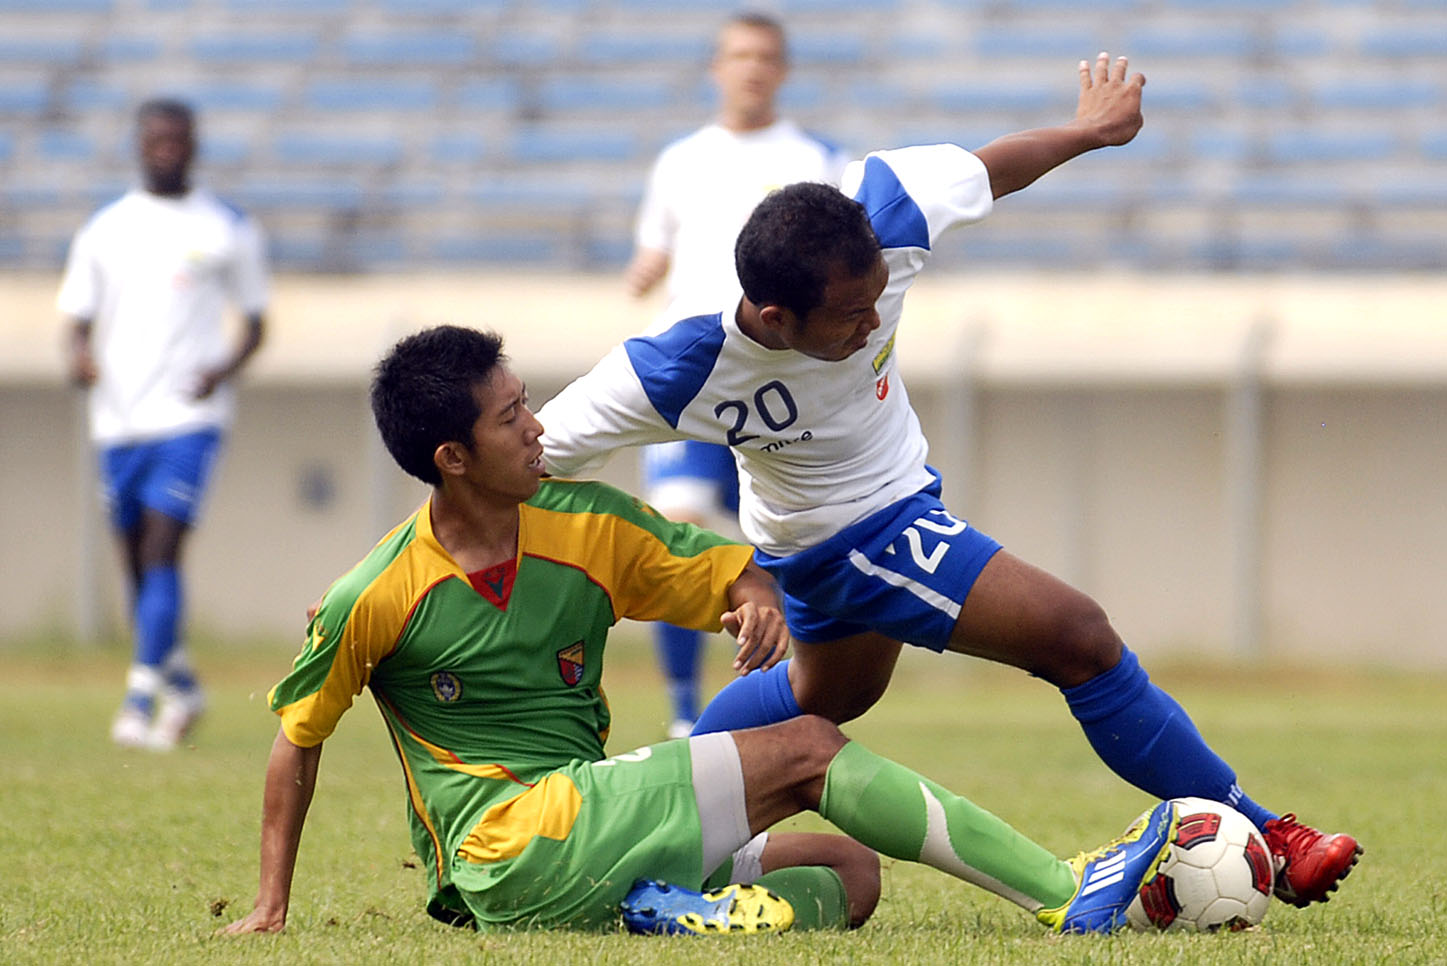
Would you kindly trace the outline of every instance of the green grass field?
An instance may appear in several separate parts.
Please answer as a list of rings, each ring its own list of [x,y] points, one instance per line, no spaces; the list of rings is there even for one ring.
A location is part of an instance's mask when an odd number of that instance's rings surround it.
[[[1368,848],[1363,861],[1331,903],[1301,912],[1276,903],[1261,927],[1240,934],[1052,938],[1012,905],[929,869],[885,860],[883,899],[873,921],[857,932],[709,940],[640,938],[621,934],[479,934],[437,926],[423,913],[424,884],[409,849],[399,770],[369,697],[363,697],[327,746],[300,857],[288,930],[284,935],[220,938],[214,930],[247,911],[255,892],[262,769],[276,727],[263,695],[290,663],[291,643],[206,644],[196,654],[213,706],[190,748],[168,755],[119,752],[105,736],[124,675],[122,651],[6,642],[0,708],[0,963],[405,963],[610,964],[1027,963],[1352,964],[1447,962],[1447,835],[1439,812],[1447,803],[1447,676],[1366,671],[1241,670],[1152,662],[1154,677],[1180,698],[1257,799],[1321,826],[1352,830]],[[885,700],[847,733],[967,795],[1063,855],[1106,839],[1151,803],[1097,763],[1054,690],[1019,674],[960,659],[910,653]],[[616,713],[611,752],[657,740],[666,715],[648,645],[636,632],[617,634],[605,683]],[[721,643],[711,651],[711,684],[725,679],[727,650]],[[825,828],[811,815],[796,827]]]

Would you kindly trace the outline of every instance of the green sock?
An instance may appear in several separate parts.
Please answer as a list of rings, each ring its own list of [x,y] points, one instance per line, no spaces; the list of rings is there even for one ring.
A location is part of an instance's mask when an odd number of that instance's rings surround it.
[[[789,901],[795,912],[794,930],[846,929],[849,925],[848,904],[843,882],[833,868],[825,866],[800,866],[778,869],[762,876],[754,883],[771,890]]]
[[[840,750],[829,766],[818,813],[861,843],[893,858],[920,862],[975,884],[1033,911],[1060,906],[1071,898],[1077,885],[1069,863],[1057,858],[989,812],[909,770],[851,741]]]

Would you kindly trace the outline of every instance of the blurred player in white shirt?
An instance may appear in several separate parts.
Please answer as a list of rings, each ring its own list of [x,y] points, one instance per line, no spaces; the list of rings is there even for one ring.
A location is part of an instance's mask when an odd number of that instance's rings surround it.
[[[200,714],[205,703],[179,637],[184,592],[178,565],[184,538],[195,521],[211,469],[233,415],[234,395],[230,381],[261,343],[268,284],[260,228],[246,215],[192,184],[190,172],[196,149],[195,119],[190,107],[179,101],[160,99],[143,103],[136,116],[142,184],[96,212],[77,233],[71,246],[56,306],[71,322],[69,370],[73,382],[88,388],[90,433],[98,452],[108,511],[121,542],[133,611],[134,653],[124,701],[111,729],[116,744],[165,750],[176,746]],[[239,339],[227,338],[227,305],[235,305],[245,320]]]
[[[799,181],[839,182],[847,156],[777,114],[776,97],[788,74],[786,39],[781,24],[766,15],[747,13],[728,19],[718,33],[710,74],[719,96],[718,115],[707,125],[666,147],[654,163],[637,219],[635,253],[624,275],[630,293],[641,298],[666,278],[668,306],[662,319],[670,323],[694,310],[710,310],[737,289],[732,243],[755,205],[771,190]],[[644,495],[664,515],[731,534],[737,534],[738,480],[733,456],[725,447],[689,439],[648,447],[643,454]],[[698,631],[656,624],[655,637],[669,689],[673,718],[669,736],[686,736],[697,713],[698,687],[697,661],[704,637]]]

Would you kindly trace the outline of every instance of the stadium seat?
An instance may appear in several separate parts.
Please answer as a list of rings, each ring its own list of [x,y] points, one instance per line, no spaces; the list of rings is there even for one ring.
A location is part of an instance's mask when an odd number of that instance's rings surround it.
[[[1336,81],[1318,86],[1311,92],[1316,105],[1327,110],[1361,110],[1375,113],[1402,109],[1439,107],[1447,102],[1443,95],[1443,86],[1439,82],[1416,79],[1405,79],[1357,78],[1354,82]]]
[[[91,162],[96,155],[97,150],[93,140],[84,133],[72,130],[48,129],[40,132],[35,143],[35,156],[45,162]]]
[[[561,42],[549,34],[514,30],[500,32],[491,39],[487,53],[500,64],[510,67],[542,67],[559,61],[561,57]]]
[[[622,31],[610,29],[586,34],[577,43],[577,55],[583,62],[595,65],[622,66],[655,64],[691,66],[701,66],[707,62],[713,42],[708,36],[695,33],[680,34],[640,33],[634,30]]]
[[[320,40],[316,31],[289,30],[263,33],[229,31],[199,35],[191,39],[190,50],[192,56],[204,63],[220,63],[287,62],[304,63],[315,59],[320,48]]]
[[[153,36],[119,34],[106,37],[100,45],[100,58],[105,65],[130,64],[157,60],[161,54],[163,47],[159,39]]]
[[[1396,61],[1406,58],[1437,58],[1447,54],[1447,26],[1439,22],[1431,26],[1397,26],[1367,31],[1362,35],[1358,45],[1359,52],[1364,55]],[[1434,5],[1440,10],[1442,5],[1439,0]]]
[[[77,79],[65,87],[61,99],[65,112],[77,117],[105,113],[118,113],[129,109],[138,102],[127,89],[115,83]]]
[[[608,127],[574,128],[531,126],[518,130],[506,142],[508,154],[514,161],[527,164],[581,161],[629,160],[639,156],[639,143],[637,135],[631,130]]]
[[[555,264],[559,258],[561,243],[555,236],[542,234],[498,233],[484,231],[474,235],[438,238],[428,248],[428,258],[441,262],[458,264],[481,263],[516,264],[534,266]]]
[[[194,105],[203,115],[214,112],[234,111],[264,113],[273,113],[282,105],[283,91],[281,85],[258,82],[218,80],[171,90],[166,92]]]
[[[107,13],[114,9],[117,0],[0,0],[0,14],[17,13]]]
[[[1433,161],[1447,161],[1447,128],[1424,133],[1419,140],[1419,145],[1422,155]]]
[[[1352,129],[1335,131],[1318,128],[1273,131],[1266,139],[1267,158],[1280,163],[1317,162],[1371,161],[1387,158],[1393,153],[1399,142],[1399,136],[1393,131]]]
[[[329,112],[394,112],[433,111],[439,102],[436,86],[430,79],[362,79],[318,80],[308,84],[302,94],[302,103],[309,110]]]
[[[403,144],[398,135],[370,135],[332,134],[313,131],[291,131],[278,134],[272,143],[272,153],[279,163],[303,166],[343,166],[353,168],[361,166],[385,166],[398,164],[403,155]]]
[[[343,37],[340,46],[341,54],[349,64],[369,67],[402,65],[431,68],[466,64],[474,58],[477,52],[476,42],[469,33],[454,31],[421,31],[412,30],[380,33],[360,33]]]
[[[657,111],[673,102],[674,96],[667,86],[656,79],[621,79],[603,75],[586,76],[574,75],[554,77],[543,81],[537,88],[538,105],[544,110],[551,112],[604,112],[625,114],[631,111]]]
[[[486,153],[486,143],[482,135],[471,131],[459,131],[440,134],[432,138],[428,143],[427,156],[434,163],[471,165],[480,161]]]
[[[1094,31],[1082,26],[1056,27],[1052,25],[1039,26],[1022,31],[1017,24],[1006,26],[987,26],[973,32],[970,42],[974,51],[989,62],[997,58],[1080,58],[1092,55],[1100,43]]]
[[[20,65],[68,65],[77,63],[81,60],[85,50],[84,42],[78,37],[69,35],[16,35],[12,33],[8,35],[0,34],[0,63],[7,66]]]
[[[1209,27],[1198,26],[1191,28],[1140,28],[1129,33],[1122,47],[1138,64],[1151,59],[1163,60],[1170,58],[1204,58],[1251,61],[1260,55],[1262,43],[1256,33],[1236,26],[1224,27]]]
[[[366,194],[360,182],[353,178],[327,178],[285,179],[250,177],[230,189],[230,193],[242,207],[260,209],[314,209],[320,211],[354,211],[361,207]]]

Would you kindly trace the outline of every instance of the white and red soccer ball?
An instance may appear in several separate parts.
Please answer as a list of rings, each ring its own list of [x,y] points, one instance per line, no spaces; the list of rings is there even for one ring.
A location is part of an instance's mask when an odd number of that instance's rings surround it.
[[[1138,930],[1214,931],[1222,928],[1234,930],[1257,925],[1266,914],[1272,897],[1275,867],[1266,841],[1250,820],[1225,804],[1198,798],[1175,799],[1179,817],[1178,829],[1156,875],[1146,882],[1128,908],[1127,919]]]

